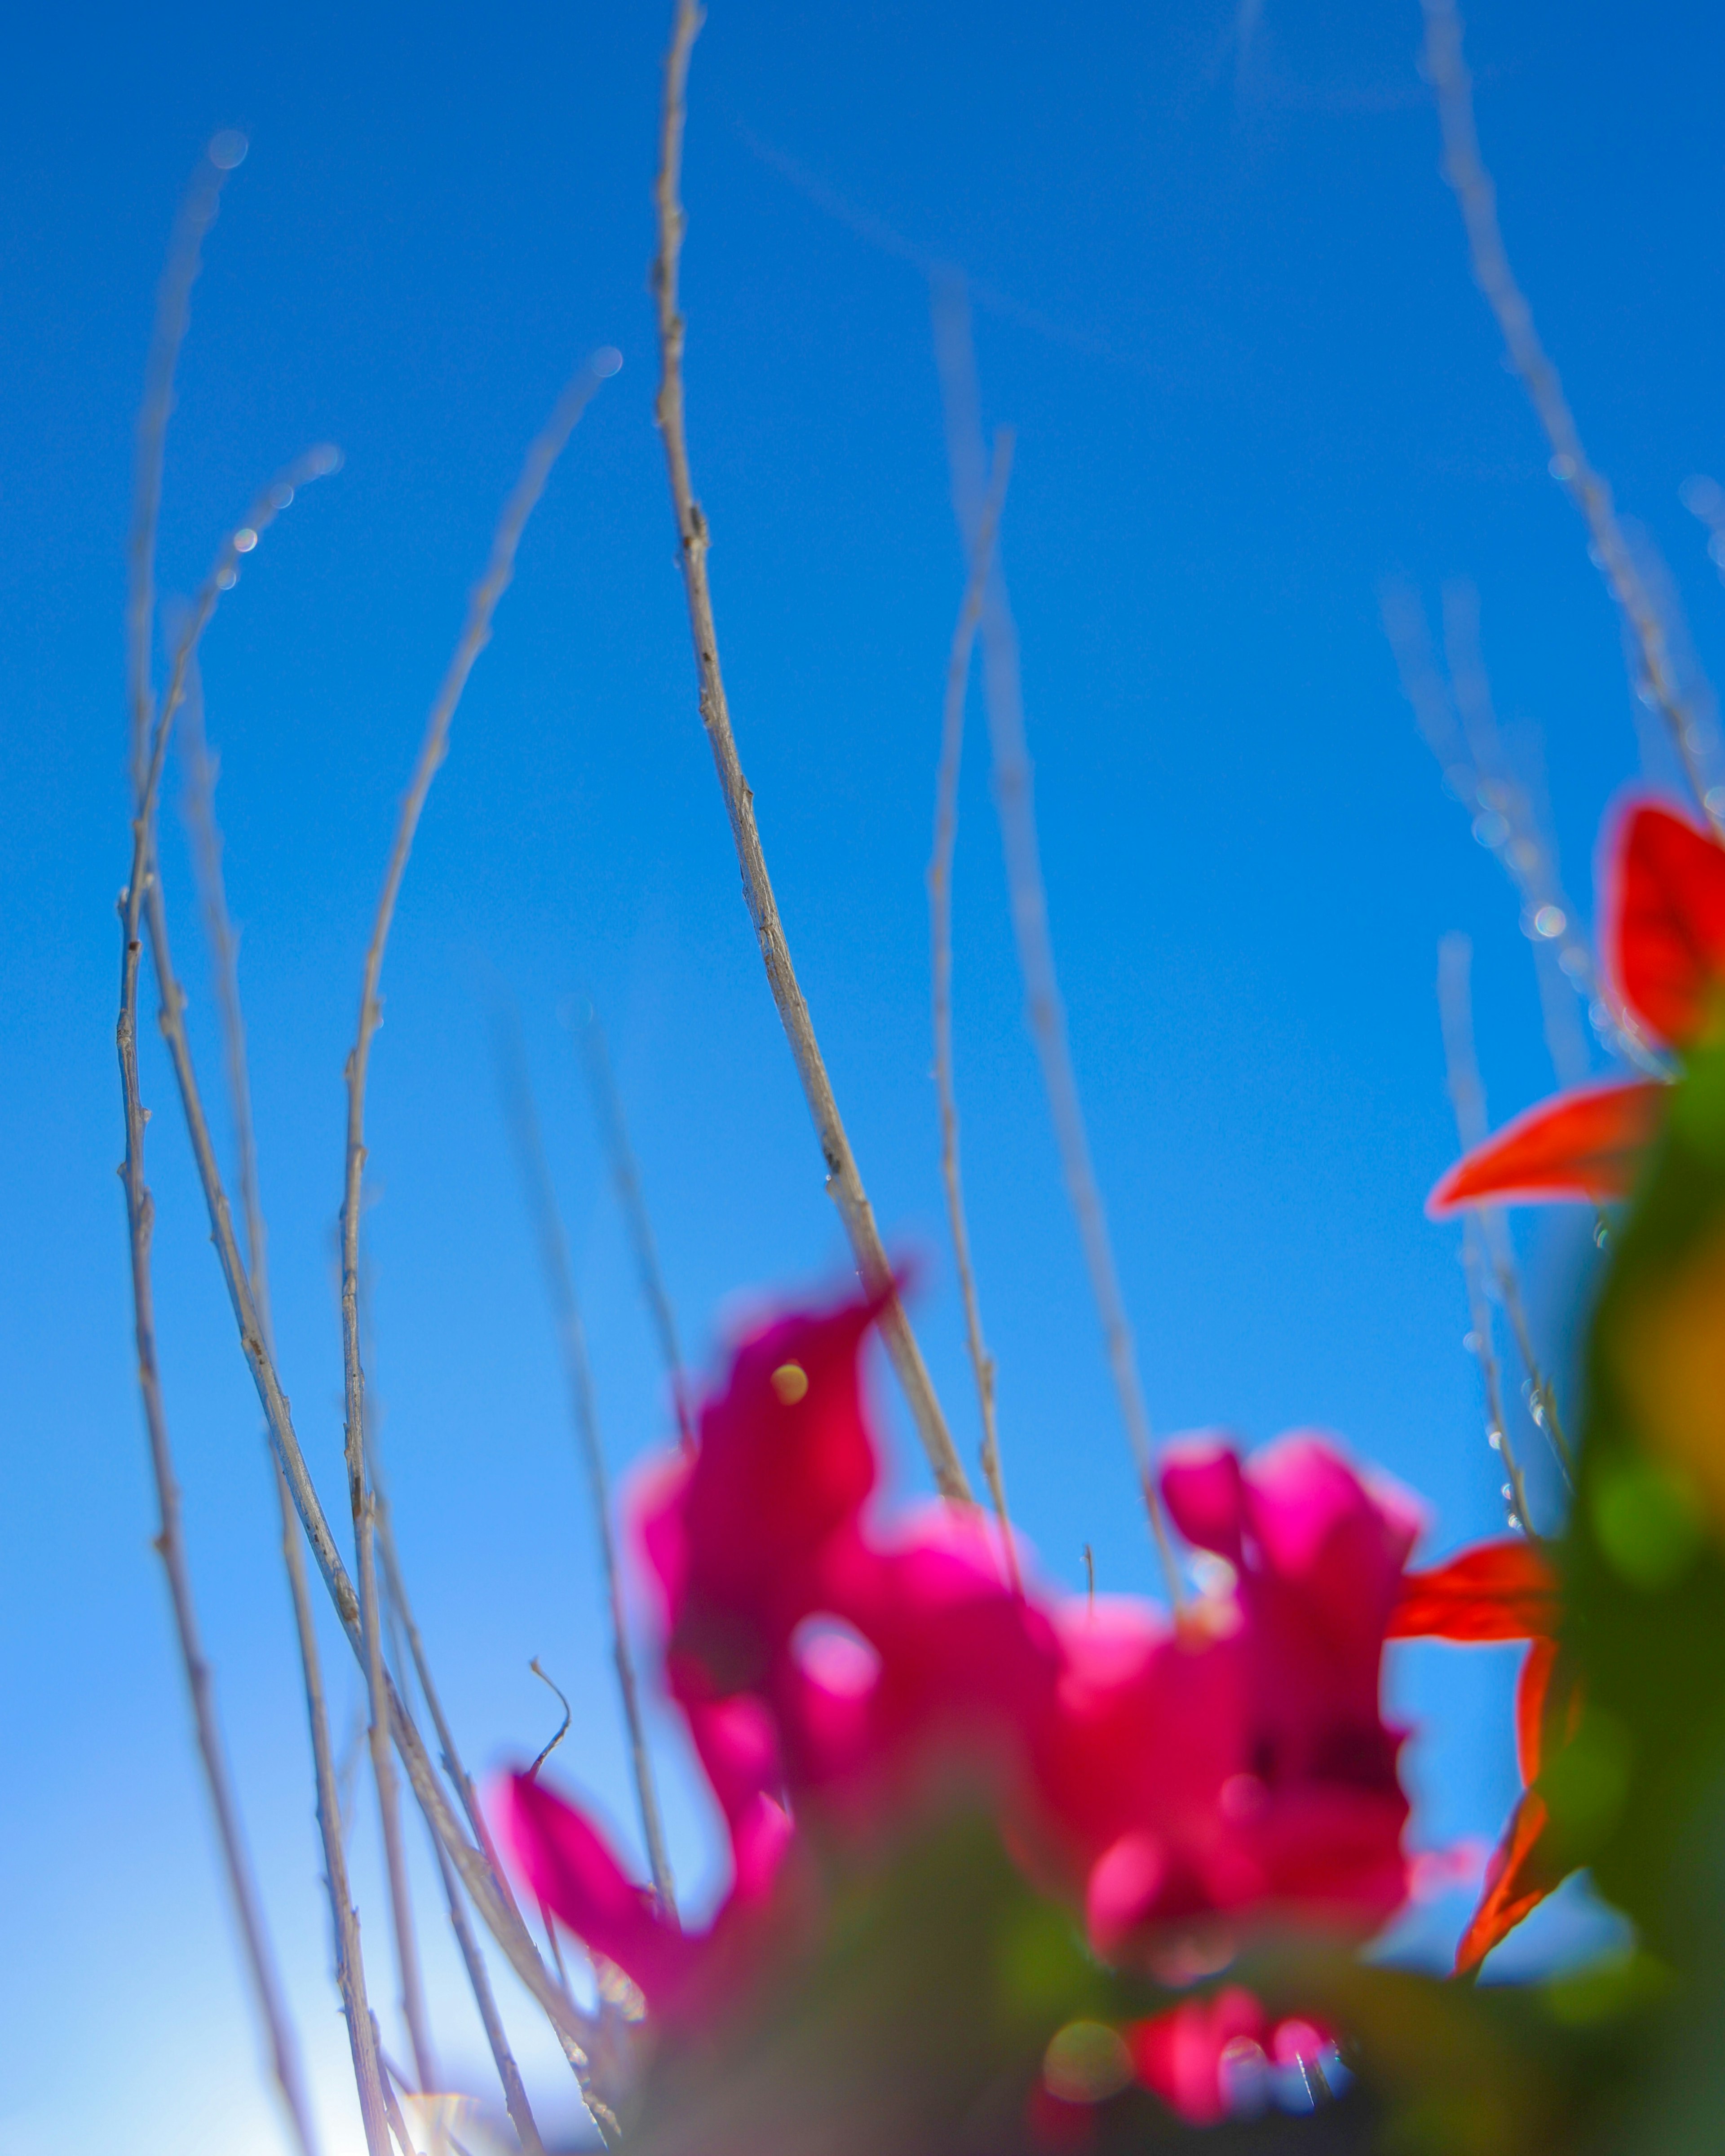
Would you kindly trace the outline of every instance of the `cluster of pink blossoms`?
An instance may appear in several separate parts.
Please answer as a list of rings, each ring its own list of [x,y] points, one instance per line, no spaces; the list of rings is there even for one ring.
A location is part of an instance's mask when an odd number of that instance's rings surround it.
[[[1152,1604],[1019,1587],[994,1524],[970,1507],[937,1503],[896,1522],[871,1517],[879,1463],[862,1408],[858,1354],[880,1304],[862,1301],[776,1322],[740,1348],[726,1388],[704,1407],[698,1445],[662,1464],[642,1493],[639,1537],[662,1603],[665,1674],[729,1831],[733,1880],[709,1927],[685,1932],[630,1879],[593,1824],[531,1777],[516,1776],[503,1795],[505,1836],[536,1897],[587,1944],[632,1978],[661,2027],[711,2026],[814,1921],[812,1840],[877,1846],[954,1797],[986,1804],[1014,1860],[1038,1889],[1079,1911],[1095,1953],[1122,1969],[1215,1968],[1245,1928],[1296,1923],[1362,1938],[1397,1910],[1408,1890],[1397,1731],[1381,1717],[1379,1670],[1421,1516],[1405,1492],[1361,1473],[1319,1436],[1290,1435],[1244,1463],[1230,1445],[1202,1440],[1170,1449],[1160,1485],[1168,1512],[1188,1543],[1210,1555],[1208,1589],[1173,1620]],[[1190,2118],[1220,2115],[1219,2034],[1194,2065],[1186,2008],[1132,2045],[1142,2075]]]

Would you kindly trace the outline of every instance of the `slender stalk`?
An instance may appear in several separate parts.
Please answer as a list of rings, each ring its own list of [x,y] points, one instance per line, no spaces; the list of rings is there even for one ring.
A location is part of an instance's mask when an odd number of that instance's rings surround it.
[[[1183,1589],[1155,1483],[1153,1436],[1072,1059],[1051,941],[1024,729],[1018,647],[1002,566],[997,556],[985,582],[980,629],[995,792],[1029,1028],[1036,1049],[1070,1206],[1076,1222],[1122,1417],[1131,1445],[1150,1528],[1171,1600],[1178,1611],[1183,1604]],[[931,292],[955,506],[966,552],[973,558],[983,503],[983,453],[968,305],[961,281],[948,275],[934,280]]]
[[[182,1019],[183,1001],[164,940],[156,957],[163,995],[162,1024],[219,1265],[235,1318],[240,1347],[264,1412],[273,1449],[285,1475],[303,1529],[352,1650],[364,1667],[357,1597],[310,1473],[243,1262]],[[542,2006],[581,2083],[584,2098],[609,2146],[619,2133],[615,2118],[591,2088],[587,2051],[592,2024],[547,1969],[490,1856],[467,1840],[448,1804],[418,1729],[386,1674],[385,1686],[395,1745],[418,1804],[436,1831],[481,1917],[521,1979]],[[165,702],[146,771],[145,810],[135,824],[132,890],[143,874],[147,831],[154,810],[173,706]],[[128,939],[136,943],[135,916]]]
[[[1476,792],[1481,813],[1474,827],[1487,838],[1504,834],[1497,850],[1523,902],[1522,926],[1532,947],[1548,1050],[1559,1085],[1568,1086],[1585,1083],[1590,1074],[1586,1044],[1576,1009],[1577,998],[1590,1002],[1599,993],[1592,968],[1572,980],[1577,946],[1585,952],[1585,938],[1558,877],[1554,848],[1528,784],[1514,770],[1497,721],[1481,647],[1478,591],[1467,579],[1452,579],[1443,586],[1442,602],[1445,657],[1455,702],[1478,775]]]
[[[417,827],[434,778],[447,752],[450,726],[471,670],[490,637],[495,608],[511,578],[521,536],[569,434],[605,376],[615,371],[615,355],[608,350],[588,359],[563,393],[545,428],[531,444],[495,530],[485,571],[472,595],[460,638],[433,706],[398,825],[365,957],[355,1040],[347,1064],[347,1116],[341,1224],[346,1464],[355,1535],[361,1637],[370,1707],[370,1743],[384,1839],[404,2013],[423,2087],[434,2089],[436,2079],[419,1983],[396,1797],[381,1635],[374,1537],[374,1509],[365,1456],[365,1382],[358,1324],[360,1195],[365,1157],[364,1104],[371,1045],[382,1015],[379,982],[391,921]]]
[[[1443,176],[1456,198],[1467,234],[1474,277],[1499,323],[1512,365],[1522,381],[1552,449],[1551,469],[1581,514],[1611,593],[1621,610],[1645,670],[1646,691],[1667,722],[1679,759],[1698,803],[1721,836],[1725,836],[1725,793],[1708,788],[1697,754],[1693,715],[1686,709],[1660,609],[1634,559],[1618,519],[1609,485],[1589,459],[1557,370],[1543,346],[1528,302],[1515,279],[1498,224],[1494,185],[1481,155],[1473,110],[1471,76],[1464,59],[1462,23],[1453,0],[1421,0],[1427,28],[1422,64],[1436,96],[1444,150]]]
[[[127,548],[128,584],[125,614],[131,769],[135,794],[141,794],[154,710],[150,665],[155,598],[155,549],[165,466],[165,447],[178,357],[188,325],[190,294],[200,270],[203,239],[218,213],[220,196],[229,173],[243,161],[248,146],[244,135],[224,130],[208,144],[180,204],[159,285],[136,432],[132,515]]]
[[[969,1501],[971,1493],[923,1358],[894,1286],[892,1272],[850,1143],[793,963],[766,865],[752,801],[736,747],[721,668],[706,563],[711,533],[692,489],[685,433],[682,367],[685,326],[678,307],[678,273],[685,222],[679,191],[690,54],[703,18],[697,0],[677,0],[666,65],[656,200],[659,246],[651,278],[657,305],[661,377],[655,412],[665,454],[699,683],[699,706],[727,811],[747,905],[772,993],[812,1118],[826,1168],[826,1189],[839,1210],[863,1281],[870,1293],[887,1296],[880,1328],[938,1487],[949,1498]]]
[[[356,1660],[364,1668],[357,1595],[311,1476],[271,1352],[265,1341],[234,1233],[230,1207],[214,1152],[187,1036],[179,1016],[184,997],[164,997],[163,1025],[218,1259],[243,1350],[269,1424],[272,1445],[285,1474],[308,1543]],[[546,1968],[489,1856],[465,1839],[446,1799],[419,1731],[386,1672],[385,1687],[396,1748],[421,1809],[435,1829],[475,1907],[522,1981],[541,2005],[579,2073],[589,2023]],[[615,2127],[596,2112],[608,2135]]]
[[[1440,945],[1439,994],[1450,1090],[1463,1152],[1484,1143],[1489,1133],[1489,1119],[1476,1051],[1471,993],[1471,944],[1465,936],[1446,937]],[[1484,1252],[1517,1344],[1532,1398],[1539,1404],[1537,1419],[1546,1433],[1566,1482],[1573,1488],[1574,1460],[1563,1428],[1553,1384],[1544,1373],[1533,1345],[1511,1234],[1501,1207],[1478,1207]]]
[[[370,1490],[363,1490],[356,1512],[356,1534],[362,1545],[359,1558],[362,1624],[369,1708],[368,1741],[383,1842],[388,1897],[396,1951],[402,2012],[408,2033],[420,2093],[436,2093],[441,2081],[432,2043],[418,1960],[415,1926],[401,1827],[399,1795],[388,1720],[372,1532],[374,1510]]]
[[[1436,664],[1424,607],[1416,590],[1402,581],[1389,581],[1379,589],[1381,616],[1406,700],[1451,793],[1483,837],[1522,900],[1524,923],[1537,935],[1536,951],[1554,951],[1558,968],[1608,1054],[1621,1056],[1651,1075],[1665,1075],[1665,1065],[1650,1050],[1609,982],[1599,976],[1581,917],[1562,887],[1554,854],[1524,787],[1501,773],[1502,747],[1476,649],[1469,649],[1466,602],[1446,608],[1450,643],[1460,645],[1461,675],[1455,696]],[[1561,1083],[1578,1082],[1573,1063],[1548,1026],[1548,1041]],[[1465,730],[1456,711],[1463,682],[1471,680],[1469,723]],[[1538,922],[1543,910],[1555,936],[1545,935]]]
[[[148,754],[154,709],[150,660],[155,589],[155,549],[173,382],[205,232],[214,218],[226,175],[245,155],[244,137],[227,133],[214,139],[201,161],[180,208],[160,287],[136,431],[134,494],[125,619],[131,761],[135,793],[131,868],[120,906],[122,931],[121,1005],[116,1032],[126,1136],[122,1180],[126,1194],[139,1383],[161,1524],[155,1545],[163,1563],[202,1764],[251,1984],[266,2033],[275,2078],[295,2143],[306,2156],[318,2149],[296,2044],[255,1884],[225,1755],[211,1671],[203,1650],[184,1539],[180,1495],[163,1404],[155,1335],[151,1250],[155,1212],[144,1168],[144,1112],[136,1053],[141,911],[151,877],[154,815],[161,771],[159,750],[152,772]],[[212,585],[204,620],[215,603]]]
[[[283,1553],[301,1664],[314,1767],[317,1815],[331,1915],[337,1987],[346,2019],[367,2147],[376,2156],[387,2151],[387,2116],[365,1981],[358,1921],[348,1881],[342,1821],[321,1663],[300,1527],[281,1465],[272,1450],[270,1464],[280,1512]],[[215,769],[204,738],[201,684],[194,665],[189,673],[186,712],[186,814],[212,971],[234,1129],[247,1264],[264,1338],[274,1345],[265,1262],[266,1234],[257,1162],[244,1018],[238,977],[238,947],[227,901],[214,799]],[[152,890],[150,918],[152,938],[170,979],[165,918],[158,886]]]
[[[398,2088],[407,2089],[407,2080],[382,2051],[380,2035],[374,2015],[372,2023],[373,2039],[385,2068],[382,2087],[385,2105],[390,2127],[403,2156],[421,2156],[410,2137],[397,2092]]]
[[[501,1892],[513,1902],[506,1874],[471,1779],[465,1768],[436,1689],[400,1567],[388,1500],[380,1500],[377,1517],[378,1552],[382,1563],[385,1589],[404,1634],[412,1665],[439,1740],[442,1764]]]
[[[999,1445],[995,1397],[995,1364],[986,1349],[963,1192],[952,1043],[952,888],[966,701],[971,660],[1011,466],[1014,436],[1004,429],[996,439],[992,475],[973,550],[968,580],[952,641],[947,672],[932,853],[927,878],[929,896],[934,1071],[939,1105],[942,1173],[981,1421],[981,1464],[1002,1531],[1007,1564],[1017,1585],[1019,1564],[1011,1535]]]
[[[1485,1103],[1474,1050],[1470,983],[1471,946],[1466,936],[1453,934],[1443,937],[1439,947],[1438,998],[1445,1055],[1448,1087],[1464,1151],[1481,1142],[1486,1129]],[[1534,1532],[1524,1478],[1513,1447],[1503,1402],[1486,1283],[1488,1250],[1485,1223],[1474,1209],[1464,1218],[1461,1255],[1468,1295],[1471,1337],[1486,1394],[1488,1440],[1502,1457],[1513,1513],[1529,1535]]]
[[[546,2156],[525,2086],[501,2021],[488,1973],[462,1902],[459,1883],[440,1841],[432,1835],[432,1847],[444,1889],[451,1923],[505,2095],[505,2104],[524,2156]]]
[[[535,1235],[561,1351],[572,1415],[588,1481],[598,1539],[613,1636],[614,1658],[629,1745],[632,1774],[655,1890],[665,1912],[675,1914],[675,1892],[626,1620],[610,1505],[610,1492],[589,1358],[569,1255],[534,1101],[517,1016],[511,1006],[497,1012],[495,1040],[498,1068],[511,1137]]]
[[[639,1279],[671,1389],[680,1432],[685,1448],[692,1447],[695,1439],[687,1386],[673,1309],[665,1283],[634,1154],[623,1105],[610,1062],[604,1032],[594,1005],[590,1001],[576,1029],[584,1072],[614,1184],[625,1221]]]
[[[458,1879],[439,1840],[428,1823],[431,1847],[444,1888],[451,1925],[503,2091],[506,2107],[515,2126],[523,2156],[546,2156],[523,2082],[499,2013],[486,1966],[468,1919]],[[379,1549],[385,1556],[387,1613],[394,1661],[403,1691],[410,1691],[411,1684],[403,1650],[408,1614],[393,1590],[400,1571],[395,1561],[392,1518],[383,1479],[377,1461],[374,1434],[371,1447]],[[445,2128],[439,2127],[435,2138],[459,2147]]]
[[[154,1545],[163,1563],[201,1761],[250,1981],[267,2035],[274,2072],[297,2147],[313,2156],[317,2148],[295,2039],[270,1947],[225,1757],[209,1666],[203,1650],[184,1541],[180,1496],[162,1394],[155,1335],[151,1261],[153,1203],[143,1173],[145,1114],[140,1096],[136,1053],[139,886],[146,871],[141,867],[120,905],[123,933],[120,1015],[116,1032],[126,1139],[122,1178],[126,1192],[139,1384],[161,1522]]]
[[[374,1496],[377,1547],[382,1563],[392,1646],[403,1691],[411,1690],[403,1639],[411,1641],[408,1651],[444,1743],[444,1765],[501,1881],[502,1876],[483,1815],[445,1725],[406,1594],[393,1534],[393,1517],[373,1432],[367,1441]],[[468,1920],[456,1876],[438,1835],[426,1822],[449,1907],[450,1922],[503,2090],[506,2107],[515,2124],[524,2156],[545,2156],[524,2086],[498,2011],[487,1969]]]

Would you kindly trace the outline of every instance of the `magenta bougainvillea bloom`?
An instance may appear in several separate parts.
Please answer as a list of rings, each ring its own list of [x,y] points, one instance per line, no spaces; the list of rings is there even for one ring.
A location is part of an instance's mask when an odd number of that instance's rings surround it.
[[[667,1688],[680,1708],[730,1835],[733,1881],[706,1931],[685,1933],[638,1887],[583,1816],[529,1776],[515,1777],[502,1803],[505,1837],[535,1893],[571,1930],[634,1979],[654,2014],[673,2024],[711,2016],[819,1915],[808,1841],[886,1845],[947,1800],[983,1804],[1029,1881],[1081,1913],[1095,1952],[1117,1967],[1192,1972],[1195,1941],[1212,1969],[1245,1927],[1298,1920],[1355,1938],[1374,1930],[1405,1898],[1404,1799],[1396,1773],[1401,1734],[1381,1718],[1378,1669],[1420,1516],[1404,1493],[1363,1475],[1326,1439],[1299,1433],[1245,1461],[1221,1439],[1194,1440],[1171,1450],[1162,1478],[1168,1509],[1188,1540],[1211,1555],[1209,1589],[1173,1618],[1147,1602],[1067,1597],[1016,1584],[996,1525],[970,1507],[935,1503],[895,1520],[872,1508],[879,1466],[860,1390],[859,1352],[879,1301],[784,1317],[748,1340],[700,1419],[699,1443],[652,1471],[637,1502],[638,1535],[660,1604]]]

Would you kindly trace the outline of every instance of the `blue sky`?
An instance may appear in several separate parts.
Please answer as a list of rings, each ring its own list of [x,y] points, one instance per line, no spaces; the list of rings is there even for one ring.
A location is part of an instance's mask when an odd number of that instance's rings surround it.
[[[548,1734],[547,1699],[526,1671],[537,1654],[576,1702],[562,1759],[627,1827],[617,1717],[605,1679],[591,1528],[490,1061],[487,998],[499,976],[518,997],[619,1466],[662,1440],[667,1416],[560,1006],[591,993],[605,1016],[684,1333],[704,1363],[740,1296],[829,1285],[843,1275],[819,1161],[762,981],[695,702],[653,401],[646,269],[660,56],[659,10],[40,10],[17,31],[0,90],[0,1395],[13,1531],[0,1599],[8,2066],[0,2083],[0,2150],[279,2147],[208,1845],[164,1599],[130,1363],[110,911],[126,855],[121,606],[135,408],[162,249],[201,143],[218,126],[250,136],[207,251],[171,438],[160,581],[187,593],[262,478],[331,439],[347,458],[263,546],[206,644],[210,725],[248,1008],[284,1374],[326,1492],[339,1492],[339,1330],[332,1243],[341,1173],[341,1063],[395,806],[499,506],[563,378],[602,342],[624,358],[578,429],[523,545],[519,573],[457,722],[402,896],[371,1093],[375,1374],[399,1527],[422,1617],[473,1758],[491,1763]],[[731,701],[788,928],[864,1173],[893,1246],[923,1261],[916,1318],[962,1445],[975,1424],[944,1250],[927,1021],[924,871],[946,649],[963,574],[947,494],[923,268],[960,264],[972,280],[986,417],[1018,429],[1004,542],[1022,649],[1052,922],[1081,1078],[1153,1415],[1163,1430],[1322,1424],[1423,1491],[1445,1543],[1498,1524],[1453,1240],[1420,1202],[1452,1153],[1433,986],[1435,942],[1460,927],[1476,942],[1478,1024],[1494,1118],[1550,1088],[1528,947],[1507,885],[1443,794],[1378,627],[1377,588],[1467,576],[1501,712],[1541,727],[1567,880],[1588,903],[1595,829],[1640,752],[1616,621],[1470,277],[1439,172],[1417,7],[715,9],[696,53],[686,191],[689,418]],[[1720,656],[1725,598],[1679,485],[1724,467],[1717,183],[1722,36],[1697,8],[1481,4],[1469,42],[1506,232],[1587,439],[1665,557],[1704,658]],[[1020,1015],[983,734],[973,710],[958,841],[957,1027],[965,1160],[1014,1508],[1056,1576],[1147,1590],[1153,1576]],[[259,1865],[333,2147],[349,2132],[272,1497],[247,1381],[153,1034],[146,1039],[168,1409],[196,1578]],[[1428,1843],[1495,1832],[1513,1789],[1503,1658],[1432,1655],[1400,1671]],[[1546,1337],[1592,1256],[1584,1223],[1523,1224]],[[184,850],[171,817],[165,868],[193,993],[193,1024],[213,1076],[214,1041]],[[393,1982],[367,1818],[356,1840],[373,1993],[393,2028]],[[480,2078],[480,2046],[438,1940],[432,1973],[444,2051]],[[664,1747],[678,1854],[703,1876],[706,1821],[670,1738]]]

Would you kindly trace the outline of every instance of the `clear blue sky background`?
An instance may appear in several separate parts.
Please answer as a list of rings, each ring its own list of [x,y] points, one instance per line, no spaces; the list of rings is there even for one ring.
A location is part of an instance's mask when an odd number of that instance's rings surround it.
[[[492,1763],[549,1732],[537,1653],[573,1695],[562,1764],[628,1831],[617,1716],[606,1680],[592,1533],[490,1064],[485,988],[518,994],[587,1302],[608,1439],[626,1463],[667,1427],[559,999],[589,988],[605,1013],[683,1328],[705,1360],[729,1298],[832,1283],[845,1255],[742,904],[696,715],[652,398],[645,270],[664,22],[659,8],[38,9],[15,25],[0,86],[0,1403],[10,1532],[0,1576],[0,2152],[280,2147],[220,1901],[157,1561],[129,1348],[111,906],[127,857],[120,606],[132,431],[153,290],[178,191],[218,126],[251,135],[198,289],[172,439],[161,582],[188,591],[261,478],[331,438],[344,473],[307,493],[247,567],[205,659],[243,952],[284,1374],[331,1500],[340,1497],[333,1237],[358,961],[399,791],[522,447],[590,347],[624,356],[556,475],[459,719],[402,898],[372,1086],[375,1369],[400,1530],[426,1629],[472,1757]],[[1254,1443],[1300,1423],[1342,1433],[1427,1495],[1435,1548],[1501,1521],[1464,1329],[1455,1235],[1426,1224],[1423,1194],[1453,1151],[1431,986],[1445,930],[1476,944],[1486,1073],[1499,1120],[1549,1088],[1528,946],[1400,699],[1375,607],[1379,580],[1472,575],[1500,709],[1543,727],[1571,888],[1589,902],[1594,834],[1638,760],[1619,632],[1472,285],[1419,75],[1417,8],[717,6],[696,53],[687,195],[688,408],[737,732],[793,947],[883,1223],[922,1255],[917,1319],[961,1440],[974,1443],[942,1221],[931,1090],[923,879],[942,678],[963,569],[947,495],[926,284],[786,176],[788,162],[976,286],[988,422],[1019,429],[1005,542],[1023,649],[1052,920],[1151,1408],[1162,1429],[1230,1424]],[[1703,654],[1721,652],[1723,595],[1678,485],[1722,465],[1721,33],[1707,10],[1620,0],[1480,5],[1471,47],[1507,234],[1596,455],[1679,584]],[[981,1276],[1017,1515],[1070,1582],[1086,1539],[1105,1585],[1153,1585],[1019,998],[975,722],[957,880],[958,1069]],[[167,1402],[233,1756],[334,2148],[349,2133],[300,1715],[256,1415],[153,1032],[146,1038]],[[1514,1788],[1502,1656],[1410,1658],[1421,1840],[1495,1834]],[[1589,1243],[1573,1219],[1524,1243],[1555,1344]],[[483,2086],[480,2040],[427,1897],[434,2004],[452,2066]],[[356,1829],[373,1991],[396,2048],[393,1984],[365,1804]],[[183,847],[166,841],[198,1041],[216,1073]],[[707,1877],[708,1821],[667,1732],[677,1855]]]

